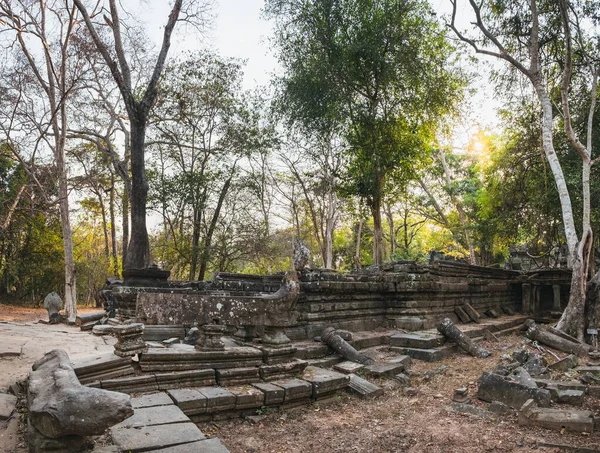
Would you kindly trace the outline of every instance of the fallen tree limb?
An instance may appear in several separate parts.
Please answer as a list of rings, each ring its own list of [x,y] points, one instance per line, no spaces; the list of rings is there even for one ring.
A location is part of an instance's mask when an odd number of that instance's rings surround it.
[[[469,354],[478,358],[486,358],[492,354],[488,351],[479,347],[466,335],[458,329],[451,319],[446,318],[437,326],[437,330],[443,335],[456,343]]]

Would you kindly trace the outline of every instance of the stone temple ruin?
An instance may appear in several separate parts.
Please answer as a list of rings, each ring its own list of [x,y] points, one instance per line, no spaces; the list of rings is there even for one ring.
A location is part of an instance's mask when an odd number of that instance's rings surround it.
[[[406,371],[412,359],[436,362],[479,339],[524,330],[527,318],[548,319],[562,311],[568,299],[569,271],[562,269],[525,272],[481,267],[441,260],[431,264],[403,261],[345,273],[315,268],[267,276],[219,273],[210,281],[169,281],[169,272],[154,268],[124,272],[124,281],[111,281],[102,292],[106,311],[93,316],[81,316],[81,327],[98,335],[112,334],[117,337],[114,353],[68,364],[58,351],[46,360],[68,370],[83,388],[135,395],[115,412],[122,414],[101,426],[110,429],[115,451],[200,451],[223,452],[228,450],[216,439],[207,440],[194,423],[251,415],[265,408],[287,408],[332,398],[340,389],[353,392],[364,398],[379,396],[384,390],[367,380],[369,376],[409,380]],[[34,445],[45,445],[49,433],[59,433],[51,441],[68,443],[85,436],[85,431],[51,430],[33,421],[31,429],[37,435]],[[392,355],[383,361],[374,359],[373,349],[386,345]],[[443,319],[447,328],[465,339],[459,339],[435,329]],[[520,404],[539,391],[526,391]],[[550,399],[539,399],[534,401],[544,407]],[[33,394],[29,405],[37,404]],[[42,446],[30,451],[45,451]]]

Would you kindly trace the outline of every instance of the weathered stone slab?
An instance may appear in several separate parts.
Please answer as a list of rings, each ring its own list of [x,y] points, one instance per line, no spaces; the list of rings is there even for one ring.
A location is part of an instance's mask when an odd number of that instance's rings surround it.
[[[280,380],[272,382],[274,384],[284,389],[284,403],[300,400],[310,399],[313,391],[313,387],[311,383],[300,379],[290,379],[286,380]]]
[[[484,372],[478,381],[479,385],[477,396],[481,399],[488,402],[499,401],[515,408],[521,407],[527,400],[532,399],[541,407],[549,407],[551,402],[550,394],[547,390],[543,389],[527,387],[519,383],[510,380],[506,377],[492,373]]]
[[[171,398],[180,409],[184,411],[187,415],[194,414],[194,415],[206,412],[208,398],[196,389],[190,389],[179,389],[169,390],[168,393]]]
[[[255,367],[243,367],[241,368],[231,368],[222,370],[216,369],[216,381],[219,386],[226,386],[246,384],[260,382],[259,369]]]
[[[185,336],[185,330],[183,326],[171,325],[173,326],[165,325],[146,325],[144,331],[142,339],[150,341],[161,341],[165,339],[177,337],[183,339]]]
[[[264,393],[264,405],[266,406],[277,405],[283,403],[285,394],[285,390],[283,388],[276,385],[272,383],[255,383],[251,385]]]
[[[225,389],[218,387],[202,387],[197,390],[207,398],[207,413],[222,412],[222,411],[233,410],[235,407],[236,397],[232,393]]]
[[[477,323],[480,323],[480,320],[481,316],[471,305],[467,303],[462,307],[463,309],[467,314],[471,320]]]
[[[463,309],[463,308],[457,306],[454,310],[455,313],[461,322],[466,323],[472,322],[469,316]]]
[[[132,408],[136,409],[152,407],[159,406],[172,405],[173,401],[167,394],[163,392],[159,392],[140,396],[131,399]]]
[[[135,409],[134,415],[114,426],[114,428],[131,427],[137,428],[145,426],[163,425],[189,422],[189,419],[180,408],[172,404],[171,405],[163,406],[150,407]]]
[[[102,380],[101,383],[102,389],[116,391],[124,393],[139,393],[150,392],[158,390],[157,382],[154,375],[143,375],[137,376]]]
[[[178,423],[178,424],[147,426],[140,428],[113,428],[110,430],[113,441],[121,451],[132,453],[142,452],[175,446],[177,445],[188,444],[205,439],[204,435],[196,425],[192,423]]]
[[[465,414],[472,415],[479,418],[487,419],[491,419],[495,417],[493,413],[485,409],[469,404],[456,402],[452,402],[449,407],[453,410],[457,412]]]
[[[450,356],[450,355],[458,350],[458,346],[455,344],[450,344],[448,343],[440,347],[428,349],[397,347],[390,347],[391,351],[406,355],[414,359],[430,362],[438,362]]]
[[[212,438],[190,443],[169,447],[165,449],[156,450],[152,450],[153,453],[229,453],[229,451],[218,438]]]
[[[545,388],[549,386],[554,386],[558,389],[569,390],[580,390],[585,391],[587,386],[577,381],[562,381],[547,379],[537,378],[533,378],[534,381],[539,388]]]
[[[344,374],[352,374],[364,368],[364,365],[349,361],[345,361],[334,365],[333,369]]]
[[[410,356],[406,355],[400,355],[398,356],[394,356],[390,358],[386,361],[386,363],[395,364],[403,364],[405,367],[405,369],[411,364],[412,360]]]
[[[384,393],[382,388],[354,374],[349,374],[350,380],[348,386],[348,390],[352,393],[357,394],[360,398],[365,399],[379,397]]]
[[[187,387],[201,387],[215,385],[215,371],[212,369],[206,369],[204,370],[187,370],[168,373],[159,373],[155,374],[157,385],[159,390],[166,390]]]
[[[113,353],[110,353],[72,362],[73,368],[80,382],[84,384],[100,380],[128,376],[134,374],[134,370],[132,364],[131,357],[120,357]]]
[[[527,426],[537,426],[558,431],[564,428],[570,431],[591,433],[594,429],[594,422],[593,413],[589,411],[563,410],[562,409],[542,408],[536,407],[533,400],[528,400],[520,410],[518,420],[520,425]]]
[[[20,357],[23,347],[27,341],[25,340],[15,340],[11,339],[3,338],[0,344],[0,357]]]
[[[305,369],[302,378],[313,385],[313,398],[317,399],[324,395],[332,393],[338,390],[346,388],[350,379],[349,376],[330,370],[310,366]]]
[[[440,346],[446,342],[446,338],[443,336],[436,333],[424,332],[414,332],[410,333],[400,333],[390,336],[390,345],[397,347],[407,347],[424,349],[428,349]]]
[[[17,398],[15,396],[7,394],[0,394],[0,420],[6,420],[10,417],[14,410],[17,402]]]
[[[556,397],[556,402],[560,403],[573,405],[575,406],[579,406],[583,404],[584,396],[584,391],[578,390],[564,390],[558,389],[556,394],[557,398]]]
[[[259,367],[260,378],[265,381],[270,381],[278,379],[283,379],[293,377],[302,374],[308,363],[306,360],[294,359],[286,363],[281,363],[269,365],[264,365]]]
[[[553,370],[566,371],[577,366],[578,364],[578,358],[575,354],[571,354],[566,357],[552,364],[548,365],[548,368]]]
[[[241,386],[237,387],[231,387],[228,389],[232,394],[236,396],[235,410],[241,410],[248,409],[259,408],[263,406],[265,397],[263,392],[256,388],[251,386]]]

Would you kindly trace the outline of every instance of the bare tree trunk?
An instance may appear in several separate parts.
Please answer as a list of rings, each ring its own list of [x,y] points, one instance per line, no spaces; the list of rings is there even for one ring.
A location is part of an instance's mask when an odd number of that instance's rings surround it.
[[[111,247],[112,251],[113,271],[113,276],[118,279],[119,275],[119,267],[117,249],[116,229],[115,214],[115,183],[114,176],[115,175],[111,174],[111,185],[110,194],[109,205],[111,228]]]
[[[477,264],[476,256],[468,228],[468,221],[467,216],[463,208],[462,203],[455,195],[451,193],[450,196],[456,208],[463,227],[463,232],[469,252],[469,263],[473,265]],[[449,168],[446,161],[444,152],[440,149],[439,154],[441,163],[443,167],[446,184],[450,185],[452,181]]]
[[[331,175],[331,183],[328,190],[328,208],[326,220],[325,231],[325,268],[329,269],[333,268],[333,246],[334,232],[337,215],[337,197],[335,193],[335,177]]]
[[[127,260],[123,267],[127,269],[147,267],[150,263],[150,254],[148,236],[146,224],[146,209],[148,186],[145,170],[145,130],[146,128],[145,119],[139,123],[137,119],[130,118],[131,124],[131,163],[132,187],[131,210],[131,236],[127,253]]]
[[[204,280],[210,256],[210,250],[212,243],[212,238],[219,218],[223,203],[227,194],[235,172],[235,168],[234,168],[221,190],[219,197],[208,231],[204,240],[198,279],[200,281]]]
[[[104,201],[101,192],[102,188],[98,187],[98,198],[100,206],[102,222],[103,236],[104,234],[105,256],[108,261],[110,258],[110,252],[108,234],[108,227],[107,222],[106,211]]]
[[[364,220],[360,219],[358,226],[356,238],[356,243],[354,261],[355,266],[356,270],[361,268],[360,253],[362,234],[362,231]]]
[[[76,279],[76,273],[73,249],[72,233],[70,224],[68,194],[67,177],[64,160],[64,142],[61,144],[57,144],[55,157],[59,179],[59,207],[63,240],[65,267],[65,276],[64,307],[66,316],[69,322],[74,322],[77,314]]]
[[[381,217],[381,197],[374,195],[371,205],[371,211],[373,218],[374,225],[373,234],[373,264],[378,265],[382,264],[384,261],[384,242]]]

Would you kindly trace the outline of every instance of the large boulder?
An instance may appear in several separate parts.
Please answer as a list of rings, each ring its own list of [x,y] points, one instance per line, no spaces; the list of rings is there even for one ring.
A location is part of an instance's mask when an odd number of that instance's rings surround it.
[[[49,321],[51,323],[58,323],[60,318],[59,312],[63,307],[63,302],[60,296],[55,292],[51,292],[45,297],[44,302],[44,308],[48,311]]]
[[[34,428],[42,435],[51,438],[56,438],[73,435],[80,436],[100,435],[108,428],[131,416],[133,412],[129,395],[121,393],[92,388],[81,385],[73,369],[68,356],[65,351],[57,349],[46,354],[33,365],[33,370],[29,375],[28,398],[29,417]]]

